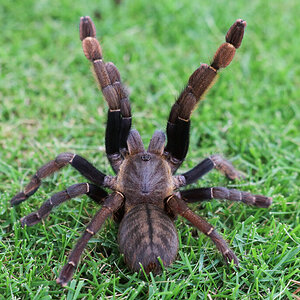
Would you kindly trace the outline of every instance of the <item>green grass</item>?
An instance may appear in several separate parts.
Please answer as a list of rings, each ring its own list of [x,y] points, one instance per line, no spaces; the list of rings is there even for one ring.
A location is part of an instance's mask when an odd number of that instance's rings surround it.
[[[0,43],[0,146],[0,299],[263,299],[295,299],[300,279],[299,171],[300,161],[300,62],[300,8],[298,0],[282,1],[217,1],[167,1],[124,0],[119,7],[109,0],[87,2],[66,0],[18,1],[0,3],[1,28]],[[159,276],[143,277],[128,271],[118,251],[116,225],[110,220],[90,242],[71,283],[64,289],[56,284],[55,280],[71,249],[98,207],[86,197],[77,198],[59,207],[42,223],[30,228],[22,229],[18,220],[38,208],[50,195],[84,179],[71,168],[66,168],[45,181],[41,188],[30,200],[15,208],[10,208],[9,201],[28,181],[38,167],[65,151],[75,152],[87,158],[105,172],[113,174],[104,154],[104,138],[106,115],[106,104],[96,87],[88,62],[83,55],[78,35],[78,24],[80,15],[90,15],[95,22],[106,61],[113,61],[118,67],[125,83],[129,87],[135,126],[147,144],[155,129],[164,129],[171,105],[193,71],[202,62],[209,62],[231,24],[238,18],[245,18],[248,24],[244,41],[232,64],[222,72],[216,84],[193,114],[190,150],[181,171],[187,170],[209,154],[222,153],[248,176],[245,180],[233,183],[227,181],[220,173],[212,172],[199,182],[199,186],[226,186],[274,197],[271,209],[261,209],[217,201],[206,203],[203,210],[198,204],[192,208],[212,223],[231,245],[241,262],[240,268],[227,267],[211,242],[181,218],[176,221],[179,237],[180,247],[177,260]]]

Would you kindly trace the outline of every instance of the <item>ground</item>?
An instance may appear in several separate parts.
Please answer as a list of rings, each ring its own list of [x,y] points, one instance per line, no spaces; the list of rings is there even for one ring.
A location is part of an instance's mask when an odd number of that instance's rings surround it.
[[[82,2],[68,0],[18,1],[1,2],[0,69],[0,181],[0,299],[224,299],[295,299],[300,283],[299,167],[300,163],[299,139],[300,117],[300,52],[300,8],[297,0],[284,1],[218,1],[217,5],[209,1],[167,1],[125,0],[118,5],[112,0]],[[222,258],[208,238],[201,234],[180,218],[175,222],[178,229],[180,248],[177,260],[159,276],[143,277],[127,269],[119,252],[116,238],[117,226],[111,221],[91,240],[71,283],[64,289],[57,285],[55,280],[70,250],[99,207],[86,197],[77,198],[55,209],[44,222],[33,227],[22,229],[18,220],[33,211],[52,194],[72,184],[86,181],[70,167],[46,180],[38,192],[28,201],[15,208],[10,208],[9,201],[27,182],[36,169],[63,151],[75,152],[87,158],[103,171],[113,174],[104,154],[104,135],[106,116],[106,104],[97,88],[88,63],[82,52],[78,31],[79,17],[90,14],[95,23],[106,61],[113,61],[119,69],[125,84],[129,88],[135,127],[147,144],[155,129],[164,130],[170,107],[184,86],[190,74],[202,63],[209,63],[215,51],[224,40],[224,34],[237,18],[244,18],[248,24],[243,43],[231,65],[220,74],[218,81],[193,114],[190,150],[181,171],[186,171],[208,155],[220,153],[231,159],[235,166],[244,172],[247,179],[232,183],[214,170],[194,186],[228,186],[273,197],[274,204],[268,209],[260,209],[218,200],[201,205],[192,206],[193,210],[208,219],[231,245],[241,262],[240,268],[225,266]]]

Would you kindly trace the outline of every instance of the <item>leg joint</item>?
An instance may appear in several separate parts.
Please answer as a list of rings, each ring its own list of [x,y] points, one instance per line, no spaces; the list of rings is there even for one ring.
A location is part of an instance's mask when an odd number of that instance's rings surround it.
[[[86,228],[86,232],[87,232],[92,235],[94,235],[96,233],[88,228]]]
[[[211,234],[214,230],[214,228],[212,226],[206,234],[206,235],[210,236],[208,235],[212,235]]]
[[[76,155],[76,154],[65,152],[67,153],[62,153],[60,154],[55,158],[55,162],[58,166],[60,168],[64,166],[69,163],[72,163],[73,160]]]

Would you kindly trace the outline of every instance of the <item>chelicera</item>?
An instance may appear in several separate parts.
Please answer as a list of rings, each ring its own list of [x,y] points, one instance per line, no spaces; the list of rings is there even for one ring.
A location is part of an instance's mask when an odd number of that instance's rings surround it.
[[[95,26],[89,17],[82,17],[80,23],[80,37],[85,55],[92,63],[95,75],[109,107],[107,119],[105,142],[107,157],[117,176],[105,175],[81,156],[71,153],[62,153],[38,170],[24,190],[11,199],[11,205],[19,204],[35,193],[41,184],[41,180],[69,164],[79,171],[89,181],[70,186],[65,190],[54,194],[36,211],[21,219],[22,226],[32,226],[46,217],[54,207],[66,201],[85,194],[102,206],[88,225],[70,255],[57,280],[60,285],[66,285],[71,278],[79,262],[80,257],[89,240],[97,233],[107,218],[112,215],[119,224],[118,238],[120,250],[129,268],[134,271],[139,271],[142,267],[146,273],[152,272],[157,273],[162,269],[161,263],[166,267],[175,260],[178,249],[178,236],[173,222],[177,215],[184,217],[203,233],[209,237],[223,256],[227,263],[232,261],[238,266],[238,259],[225,241],[208,222],[190,210],[187,204],[212,199],[225,199],[265,208],[270,206],[272,198],[264,196],[222,187],[206,187],[184,190],[180,188],[195,182],[211,170],[217,169],[233,181],[242,175],[226,160],[218,155],[213,155],[205,159],[189,171],[179,175],[174,174],[184,161],[188,150],[191,113],[203,95],[213,83],[219,69],[226,67],[233,59],[236,49],[240,47],[244,33],[246,22],[239,19],[232,25],[226,36],[226,42],[222,44],[216,52],[211,65],[201,64],[190,77],[186,86],[171,109],[166,130],[167,142],[165,146],[165,134],[159,130],[155,132],[146,151],[138,131],[131,129],[132,117],[128,95],[122,84],[119,72],[112,62],[105,63],[102,59],[102,50],[96,38]],[[112,193],[108,194],[102,187],[111,189]]]

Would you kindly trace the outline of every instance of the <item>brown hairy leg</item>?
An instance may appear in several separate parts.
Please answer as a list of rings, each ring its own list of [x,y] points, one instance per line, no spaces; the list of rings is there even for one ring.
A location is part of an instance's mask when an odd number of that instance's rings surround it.
[[[176,196],[172,195],[167,199],[166,203],[167,205],[175,215],[178,214],[185,218],[189,221],[198,229],[212,240],[225,259],[226,263],[230,263],[233,260],[236,265],[238,265],[239,261],[234,253],[229,247],[225,241],[216,231],[211,224],[210,224],[205,220],[201,217],[192,212],[184,201]]]
[[[124,197],[121,193],[117,192],[110,195],[106,198],[102,207],[96,214],[89,224],[79,240],[73,249],[68,259],[68,263],[64,266],[56,282],[62,285],[62,286],[66,286],[70,279],[71,279],[74,272],[79,262],[81,255],[87,244],[90,239],[99,231],[103,224],[105,220],[120,208],[124,201]]]
[[[240,46],[242,41],[246,24],[245,20],[238,19],[231,27],[227,33],[226,38],[226,42],[219,47],[215,54],[211,65],[203,64],[191,75],[186,86],[172,107],[167,124],[167,136],[168,142],[165,149],[165,154],[169,159],[173,173],[177,170],[183,161],[188,150],[189,140],[190,118],[193,111],[198,103],[213,84],[216,78],[217,73],[219,69],[227,67],[231,63],[236,51]]]
[[[81,18],[80,23],[80,38],[82,42],[83,51],[85,55],[92,63],[95,76],[106,101],[109,107],[107,120],[106,135],[105,137],[106,153],[111,165],[116,173],[117,173],[123,160],[121,153],[127,150],[127,139],[131,126],[132,119],[130,103],[128,94],[121,81],[120,73],[116,67],[112,62],[105,63],[102,58],[102,49],[96,37],[96,30],[91,18],[86,16]]]

